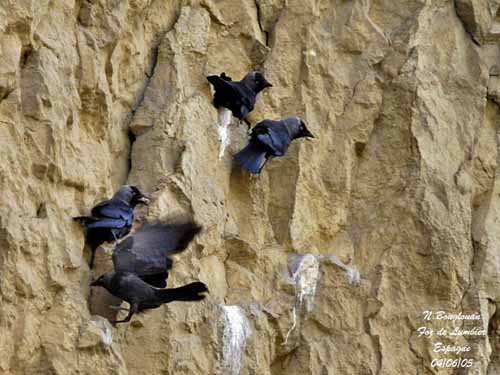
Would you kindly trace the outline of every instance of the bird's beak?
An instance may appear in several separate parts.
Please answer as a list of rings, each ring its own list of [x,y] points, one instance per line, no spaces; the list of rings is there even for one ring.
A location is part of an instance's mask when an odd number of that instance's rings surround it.
[[[303,137],[314,138],[315,138],[313,134],[312,134],[306,127],[302,133]]]
[[[95,280],[90,283],[90,286],[99,286],[98,281],[98,279]]]
[[[264,88],[270,87],[274,87],[273,86],[270,82],[266,80],[264,83]]]
[[[150,203],[150,198],[146,196],[142,195],[137,201],[140,203],[147,205]]]

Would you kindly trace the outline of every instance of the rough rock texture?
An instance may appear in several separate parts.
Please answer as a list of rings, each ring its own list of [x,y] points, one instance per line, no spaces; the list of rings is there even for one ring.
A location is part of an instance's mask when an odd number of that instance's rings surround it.
[[[348,0],[74,0],[7,0],[0,3],[0,369],[1,374],[223,374],[223,305],[238,305],[245,313],[251,329],[243,355],[241,374],[277,375],[390,374],[498,374],[500,370],[500,227],[499,141],[500,101],[500,2],[491,0]],[[139,221],[189,212],[206,228],[187,252],[179,256],[168,284],[177,285],[199,278],[209,285],[211,293],[204,303],[175,303],[133,318],[132,324],[113,327],[90,311],[111,317],[108,294],[88,291],[90,275],[82,230],[71,219],[109,196],[124,182],[137,184],[154,198],[149,208],[139,210]],[[253,68],[260,68],[275,86],[261,95],[251,121],[294,114],[302,116],[317,139],[294,143],[285,157],[271,161],[258,179],[232,166],[231,157],[246,141],[246,127],[235,123],[230,127],[232,142],[222,160],[218,160],[217,116],[204,75],[225,72],[238,79]],[[480,325],[489,335],[448,339],[417,337],[425,309],[482,314]],[[297,300],[288,262],[293,253],[322,255],[313,311],[296,311],[295,329],[293,313]],[[437,342],[471,345],[474,367],[460,370],[432,368],[433,346]],[[325,260],[332,254],[359,268],[361,284],[350,284],[343,269]],[[96,274],[110,268],[109,246],[98,254]]]

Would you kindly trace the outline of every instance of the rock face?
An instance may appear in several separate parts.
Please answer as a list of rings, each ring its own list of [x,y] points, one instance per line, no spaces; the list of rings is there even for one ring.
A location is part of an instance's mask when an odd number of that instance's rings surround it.
[[[428,1],[416,0],[174,0],[77,1],[21,0],[0,3],[0,347],[0,374],[236,374],[282,375],[385,374],[498,374],[500,370],[500,228],[499,170],[500,40],[499,1],[485,0]],[[134,318],[131,324],[112,327],[94,312],[109,317],[110,296],[88,289],[90,275],[82,230],[71,219],[106,198],[125,182],[137,185],[153,197],[152,205],[138,211],[138,222],[190,212],[205,229],[188,251],[178,256],[168,284],[176,286],[200,278],[212,291],[204,303],[173,303]],[[251,69],[261,69],[274,87],[261,93],[251,121],[299,114],[318,138],[294,142],[285,157],[271,161],[257,179],[232,166],[231,156],[246,143],[246,126],[234,122],[229,126],[231,143],[219,161],[218,118],[205,75],[223,72],[238,80]],[[425,310],[482,315],[475,325],[488,333],[480,336],[418,337],[418,327],[440,328],[439,322],[428,324],[422,319]],[[448,345],[468,345],[472,350],[460,356],[474,359],[472,368],[431,368],[431,359],[451,357],[433,350],[438,341]],[[297,253],[319,261],[319,280],[297,278]],[[308,309],[297,309],[297,279],[309,286]],[[328,261],[330,255],[360,271],[359,285],[344,276],[351,269]],[[98,255],[96,274],[110,268],[109,246]],[[226,347],[242,353],[241,366],[229,366]],[[239,311],[229,330],[224,305]]]

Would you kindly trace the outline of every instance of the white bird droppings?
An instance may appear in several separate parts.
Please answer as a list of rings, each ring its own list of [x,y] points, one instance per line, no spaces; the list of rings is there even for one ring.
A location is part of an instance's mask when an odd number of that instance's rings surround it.
[[[225,150],[230,144],[230,131],[229,126],[232,120],[232,115],[231,111],[225,108],[221,108],[219,111],[218,132],[220,143],[219,156],[219,160],[224,157]]]
[[[102,331],[101,332],[101,338],[104,345],[109,346],[113,343],[113,338],[112,329],[107,326],[104,326]]]
[[[330,255],[326,257],[325,258],[335,264],[341,268],[345,271],[348,282],[352,285],[359,285],[361,279],[359,271],[355,265],[347,265],[340,260],[336,255]]]
[[[320,273],[320,264],[317,256],[310,254],[306,254],[299,259],[295,270],[291,269],[292,275],[292,279],[295,286],[295,303],[292,314],[293,316],[293,324],[287,333],[284,344],[282,345],[286,345],[290,334],[295,328],[297,324],[297,317],[298,311],[307,313],[311,312],[314,306],[314,302]]]
[[[238,375],[241,369],[242,363],[242,356],[245,349],[247,339],[251,334],[251,328],[244,312],[239,306],[232,305],[232,306],[221,305],[223,316],[223,335],[222,339],[223,343],[222,362],[224,374],[231,375]]]

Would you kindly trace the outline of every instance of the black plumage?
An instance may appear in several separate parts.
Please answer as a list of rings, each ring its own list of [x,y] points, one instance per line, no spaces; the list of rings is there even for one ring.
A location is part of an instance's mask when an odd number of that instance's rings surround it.
[[[137,275],[145,281],[151,280],[148,282],[154,286],[160,288],[166,287],[166,278],[168,275],[168,271],[172,266],[172,261],[169,255],[175,254],[181,252],[186,249],[195,236],[201,231],[201,227],[191,221],[179,222],[181,223],[165,224],[159,223],[147,224],[143,226],[136,232],[117,245],[113,252],[113,263],[115,272],[128,273],[133,273]]]
[[[91,258],[89,264],[91,269],[93,266],[96,249],[104,242],[114,241],[125,236],[130,232],[134,219],[134,209],[137,204],[145,204],[149,203],[149,198],[142,194],[137,187],[129,185],[123,185],[120,189],[111,199],[101,202],[91,210],[91,216],[84,216],[74,217],[73,220],[77,221],[85,227],[86,231],[86,241],[91,249]]]
[[[185,250],[194,237],[201,231],[200,227],[191,221],[168,224],[157,223],[144,225],[141,229],[117,245],[114,250],[113,255],[114,272],[107,272],[90,285],[104,287],[112,294],[130,303],[127,318],[113,323],[128,322],[134,314],[149,309],[153,309],[172,301],[196,301],[201,300],[205,297],[203,293],[208,291],[206,285],[200,282],[194,282],[178,288],[160,289],[166,287],[166,281],[169,271],[172,267],[173,262],[169,255]]]
[[[229,109],[235,117],[241,120],[245,120],[248,115],[254,108],[256,100],[257,94],[264,89],[268,87],[272,87],[272,84],[268,82],[262,73],[256,71],[252,71],[245,76],[241,81],[233,81],[223,72],[220,76],[214,75],[208,76],[207,79],[212,85],[215,91],[213,105],[217,108],[223,107]]]
[[[234,156],[235,161],[245,169],[254,174],[259,174],[262,169],[269,158],[283,156],[294,139],[305,137],[314,137],[305,124],[299,117],[289,117],[279,121],[265,120],[257,124],[252,130],[248,145]]]

